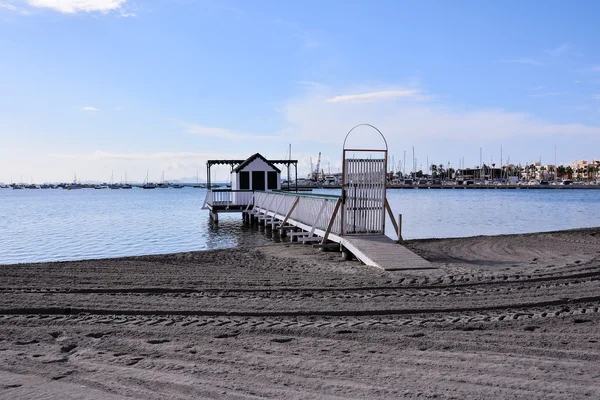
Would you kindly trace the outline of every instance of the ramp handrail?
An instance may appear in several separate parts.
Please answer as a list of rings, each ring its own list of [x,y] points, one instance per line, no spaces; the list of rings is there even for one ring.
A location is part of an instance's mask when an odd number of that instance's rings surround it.
[[[312,228],[310,232],[311,237],[315,230],[329,231],[335,234],[341,233],[341,223],[340,214],[335,212],[340,196],[331,195],[303,194],[274,191],[269,192],[255,192],[254,197],[254,211],[274,217],[282,220],[287,216],[289,220],[299,222]],[[297,200],[297,203],[289,216],[287,214]]]

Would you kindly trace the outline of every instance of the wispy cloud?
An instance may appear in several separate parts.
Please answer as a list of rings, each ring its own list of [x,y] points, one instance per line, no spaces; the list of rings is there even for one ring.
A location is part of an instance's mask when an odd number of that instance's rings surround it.
[[[0,3],[0,8],[6,9],[12,11],[16,11],[19,9],[13,5],[9,3],[1,2]]]
[[[98,109],[98,108],[90,106],[85,106],[81,109],[91,114],[94,114],[101,110]]]
[[[532,58],[526,57],[527,58],[522,58],[506,60],[503,60],[503,62],[510,63],[526,65],[538,66],[542,66],[546,65],[542,62],[538,60]]]
[[[336,96],[327,100],[330,103],[365,103],[404,97],[404,98],[421,99],[425,98],[419,90],[413,89],[404,89],[402,90],[390,90],[356,94]]]
[[[600,136],[600,126],[587,125],[579,123],[556,123],[542,119],[532,114],[507,111],[502,109],[476,108],[469,108],[446,105],[440,103],[408,102],[362,102],[358,104],[347,102],[332,104],[327,91],[321,92],[312,92],[304,96],[290,100],[283,108],[282,114],[286,121],[286,133],[291,136],[322,143],[341,143],[347,131],[339,127],[350,127],[363,123],[372,123],[382,130],[388,139],[390,147],[399,146],[407,140],[416,140],[427,141],[433,139],[456,141],[473,139],[479,141],[514,138],[524,135],[530,137],[556,134],[565,136],[586,135],[592,137]]]
[[[281,140],[281,137],[274,135],[260,135],[249,133],[230,130],[221,128],[209,127],[196,124],[184,124],[186,127],[186,132],[189,134],[199,136],[214,137],[231,140]]]
[[[25,0],[30,6],[40,8],[48,8],[62,13],[71,14],[79,12],[99,12],[106,13],[120,9],[127,0]]]
[[[0,9],[4,9],[25,15],[29,15],[30,14],[28,11],[18,7],[10,3],[0,1]]]
[[[535,98],[550,97],[559,96],[568,94],[568,92],[563,92],[565,91],[561,92],[550,92],[540,93],[530,94],[529,97]]]
[[[563,44],[555,48],[544,50],[544,52],[554,57],[559,56],[566,52],[570,49],[570,45],[568,44]]]
[[[600,100],[600,94],[594,94],[596,95],[592,95],[592,99],[596,100]]]
[[[593,66],[586,68],[583,69],[584,72],[600,72],[600,65],[595,65],[597,66]]]

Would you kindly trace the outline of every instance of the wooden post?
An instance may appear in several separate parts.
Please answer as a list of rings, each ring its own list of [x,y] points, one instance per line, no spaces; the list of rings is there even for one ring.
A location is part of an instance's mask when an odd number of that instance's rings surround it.
[[[398,219],[397,227],[398,243],[399,243],[403,242],[402,233],[402,214],[399,214]]]
[[[342,199],[340,197],[337,201],[332,215],[325,233],[323,238],[321,242],[321,244],[325,244],[331,231],[338,211],[342,203]]]
[[[283,237],[287,236],[284,229],[285,225],[292,214],[292,213],[299,202],[301,197],[297,196],[296,196],[294,201],[291,206],[286,215],[282,221],[280,226],[281,232],[281,236]]]
[[[397,223],[395,219],[390,206],[386,197],[385,202],[385,207],[388,213],[390,219],[393,225],[398,237],[398,239],[397,243],[403,242],[402,241],[401,230],[402,214],[399,214],[399,222]]]

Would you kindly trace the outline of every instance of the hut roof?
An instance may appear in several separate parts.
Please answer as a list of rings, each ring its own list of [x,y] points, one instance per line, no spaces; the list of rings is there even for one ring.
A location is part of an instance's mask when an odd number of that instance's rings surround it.
[[[236,167],[233,171],[233,172],[237,173],[242,170],[253,161],[257,159],[258,158],[262,160],[275,170],[281,174],[281,170],[278,168],[272,163],[260,154],[256,153],[250,157]]]

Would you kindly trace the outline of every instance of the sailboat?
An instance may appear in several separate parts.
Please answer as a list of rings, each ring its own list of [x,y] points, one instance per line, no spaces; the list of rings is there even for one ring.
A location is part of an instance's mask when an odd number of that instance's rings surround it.
[[[148,179],[148,175],[149,171],[147,171],[147,175],[145,180],[142,186],[142,189],[154,189],[156,188],[156,184],[152,183],[149,183]]]
[[[199,183],[199,173],[197,169],[197,180],[196,185],[193,185],[193,188],[201,188],[204,186]]]
[[[161,178],[160,182],[156,185],[156,187],[161,188],[168,188],[169,186],[168,182],[165,182],[164,177],[164,171],[162,171]]]
[[[125,180],[123,184],[121,186],[122,189],[132,189],[132,185],[128,183],[127,182],[127,171],[125,171]]]
[[[76,175],[75,173],[73,183],[66,186],[66,188],[67,190],[80,189],[83,187],[79,184],[78,185]]]
[[[113,171],[111,171],[111,178],[108,187],[111,189],[119,189],[122,187],[119,185],[114,183],[114,178]]]

